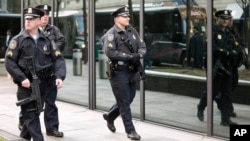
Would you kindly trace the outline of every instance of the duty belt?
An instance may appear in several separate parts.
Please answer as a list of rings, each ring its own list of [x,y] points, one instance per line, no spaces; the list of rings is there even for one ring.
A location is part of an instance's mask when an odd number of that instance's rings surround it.
[[[116,62],[114,66],[115,68],[115,69],[119,71],[120,70],[121,71],[122,70],[131,71],[131,72],[135,70],[136,68],[137,67],[133,64],[127,63],[125,63],[121,65],[117,63]]]

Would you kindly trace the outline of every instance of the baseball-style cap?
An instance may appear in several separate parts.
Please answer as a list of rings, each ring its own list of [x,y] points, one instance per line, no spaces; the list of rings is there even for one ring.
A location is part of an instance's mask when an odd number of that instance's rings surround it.
[[[44,5],[39,5],[34,8],[37,8],[45,12],[49,13],[51,10],[51,6],[50,6],[46,4]]]
[[[118,9],[111,13],[111,15],[115,17],[120,16],[122,16],[126,17],[130,16],[128,8],[129,10],[129,7],[128,6],[124,6],[119,8]]]
[[[43,16],[44,14],[44,12],[36,8],[30,7],[25,9],[24,8],[23,14],[24,12],[25,19],[30,18],[38,18]]]
[[[227,19],[232,18],[231,12],[233,11],[230,10],[220,10],[216,12],[215,15],[215,16],[223,19]]]

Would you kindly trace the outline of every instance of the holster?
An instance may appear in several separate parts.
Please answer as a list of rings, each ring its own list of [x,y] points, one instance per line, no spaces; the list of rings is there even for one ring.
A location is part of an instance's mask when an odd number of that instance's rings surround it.
[[[113,73],[115,68],[114,67],[114,62],[113,64],[111,60],[107,60],[106,63],[106,68],[107,66],[106,70],[106,74],[108,78],[109,79],[110,79]]]

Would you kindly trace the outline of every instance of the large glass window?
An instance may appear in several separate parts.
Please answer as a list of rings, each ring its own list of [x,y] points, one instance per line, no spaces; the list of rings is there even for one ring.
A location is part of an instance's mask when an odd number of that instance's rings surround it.
[[[204,114],[204,119],[202,122],[197,116],[198,105],[203,94],[206,93],[207,82],[206,73],[206,63],[204,59],[206,56],[206,50],[212,48],[207,46],[207,1],[200,1],[190,4],[190,18],[187,13],[188,8],[185,2],[181,1],[175,3],[171,1],[155,1],[145,0],[145,25],[147,29],[153,36],[153,41],[148,50],[151,62],[151,66],[146,68],[147,80],[145,83],[145,114],[146,120],[194,131],[205,133],[207,132],[207,108],[205,105]],[[246,110],[248,106],[246,98],[246,89],[249,89],[249,72],[243,63],[239,68],[239,83],[232,95],[232,99],[236,115],[230,119],[240,124],[245,124],[249,118],[246,114]],[[107,8],[97,6],[96,13],[96,22],[104,18],[106,22],[97,22],[96,34],[101,35],[102,29],[111,27],[113,24],[113,20],[109,14],[118,6],[113,5]],[[214,135],[229,138],[229,126],[221,126],[221,113],[214,101],[213,112],[213,131]],[[108,109],[113,102],[112,95],[109,93],[109,99],[101,93],[97,93],[98,100],[97,103],[101,109]],[[139,18],[138,7],[139,1],[133,1],[133,26],[139,29]],[[140,116],[139,111],[140,94],[138,90],[136,99],[132,106],[132,111],[134,116]],[[234,3],[234,1],[223,2],[215,0],[213,4],[215,9],[228,9],[228,5]],[[199,54],[194,55],[191,39],[197,34],[195,30],[197,30],[200,36],[198,44],[198,50],[196,50]],[[247,36],[243,34],[243,19],[234,19],[234,25],[240,32],[240,36]],[[233,10],[232,14],[236,13]],[[101,63],[100,60],[96,63]],[[247,44],[243,42],[243,45]],[[111,98],[112,100],[108,103]]]
[[[150,63],[145,63],[147,78],[145,82],[145,120],[206,134],[208,130],[207,121],[208,114],[213,114],[213,135],[222,137],[229,138],[229,126],[221,126],[222,118],[220,108],[214,100],[212,113],[207,112],[206,99],[204,100],[203,119],[200,112],[198,118],[198,104],[202,103],[201,98],[206,91],[207,87],[206,60],[206,51],[212,51],[212,47],[206,44],[212,40],[207,40],[207,18],[208,12],[213,12],[206,9],[208,4],[206,0],[198,0],[191,3],[189,9],[185,1],[175,0],[145,0],[144,28],[153,36],[150,42],[145,34],[144,39],[147,44],[148,52],[147,56]],[[66,40],[66,45],[63,53],[65,57],[67,66],[67,77],[64,82],[64,87],[58,91],[58,99],[65,101],[87,106],[90,98],[89,87],[89,70],[88,49],[93,49],[95,53],[95,68],[97,69],[90,73],[96,73],[96,79],[96,106],[98,110],[106,111],[114,104],[115,100],[109,81],[106,75],[106,62],[107,58],[102,47],[102,37],[108,29],[114,25],[113,17],[109,14],[122,5],[126,5],[127,1],[107,0],[99,0],[96,2],[95,19],[95,25],[87,25],[88,21],[88,13],[85,17],[83,10],[83,1],[70,1],[62,1],[59,7],[59,12],[55,24],[65,36]],[[226,0],[228,1],[213,0],[213,6],[214,10],[218,10],[227,9],[232,10],[233,25],[231,29],[235,30],[235,35],[231,44],[237,45],[237,49],[243,52],[243,59],[237,67],[239,79],[237,81],[235,73],[229,72],[228,80],[233,80],[229,87],[232,88],[228,92],[235,114],[229,114],[231,121],[241,124],[249,124],[250,119],[249,112],[250,97],[248,93],[250,85],[249,59],[248,54],[250,46],[249,37],[249,4],[244,1]],[[0,0],[0,16],[6,18],[0,18],[1,22],[0,27],[0,40],[1,48],[4,43],[5,30],[10,29],[16,34],[21,30],[19,25],[20,17],[20,0]],[[131,106],[132,115],[137,118],[141,117],[140,112],[142,100],[139,89],[140,85],[138,82],[136,96]],[[139,4],[140,0],[132,0],[132,10],[131,23],[139,32]],[[95,28],[95,46],[88,47],[87,28]],[[217,100],[223,99],[226,89],[221,89],[215,93]],[[218,18],[214,17],[213,27],[218,26]],[[5,73],[3,64],[1,62],[1,74]],[[74,85],[74,89],[69,89],[66,85]],[[219,85],[219,81],[214,81],[214,87]],[[31,1],[30,5],[38,4]],[[213,35],[217,29],[213,28]],[[220,36],[216,36],[215,39],[220,39]],[[29,4],[25,2],[25,8]],[[198,34],[198,38],[193,38]],[[80,61],[76,59],[81,57]]]

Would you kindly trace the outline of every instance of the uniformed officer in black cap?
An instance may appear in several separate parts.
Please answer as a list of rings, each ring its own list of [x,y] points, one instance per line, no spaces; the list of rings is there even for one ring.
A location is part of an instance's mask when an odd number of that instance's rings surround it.
[[[108,30],[104,37],[104,47],[106,55],[110,59],[112,63],[111,68],[113,71],[111,72],[110,81],[113,93],[115,97],[116,102],[110,109],[107,113],[103,114],[104,119],[107,121],[107,125],[110,131],[115,132],[116,130],[114,124],[114,120],[120,115],[121,115],[127,136],[129,138],[133,140],[140,140],[140,135],[138,135],[133,124],[130,106],[135,96],[136,92],[136,82],[134,78],[138,70],[140,59],[144,57],[146,52],[146,47],[144,42],[139,36],[137,32],[133,27],[129,26],[129,19],[130,21],[128,6],[125,6],[118,9],[111,14],[114,18],[114,26]]]
[[[215,14],[216,17],[219,18],[224,19],[228,19],[232,18],[231,12],[233,11],[226,9],[228,10],[218,10]]]
[[[44,105],[45,96],[47,91],[53,86],[57,87],[58,89],[62,87],[63,81],[66,76],[66,65],[63,57],[60,51],[53,41],[46,37],[43,32],[39,30],[40,19],[44,14],[44,12],[36,8],[29,7],[31,8],[24,9],[25,27],[19,34],[12,38],[8,47],[5,58],[5,65],[6,69],[13,79],[14,83],[18,85],[17,94],[17,98],[19,101],[24,99],[30,97],[32,92],[31,86],[32,80],[32,75],[29,68],[34,68],[40,82],[40,92],[41,96],[42,106]],[[31,101],[21,106],[21,111],[23,118],[24,124],[19,136],[28,140],[39,141],[44,141],[39,118],[40,113],[36,110],[36,101]],[[30,63],[25,62],[27,58],[32,58],[34,66]],[[55,81],[54,76],[56,79]]]
[[[48,37],[56,42],[56,44],[61,51],[63,51],[65,46],[65,38],[63,34],[61,32],[59,28],[54,25],[50,25],[49,22],[49,17],[51,9],[51,6],[44,4],[46,5],[39,5],[34,8],[37,8],[43,11],[44,11],[44,15],[45,16],[41,17],[41,21],[40,28],[41,29],[44,31],[46,36],[48,36]]]
[[[233,65],[231,61],[231,58],[236,45],[234,41],[234,36],[230,30],[228,28],[229,23],[230,25],[231,14],[231,10],[220,10],[215,13],[215,15],[218,19],[218,23],[217,27],[213,29],[213,38],[212,36],[213,44],[212,48],[213,54],[213,98],[214,100],[215,98],[218,105],[218,107],[221,112],[221,125],[223,126],[227,126],[236,124],[238,124],[230,120],[231,113],[232,99],[231,94],[232,96],[232,71]],[[205,92],[202,96],[198,105],[198,110],[197,114],[198,118],[202,121],[204,120],[204,115],[203,113],[207,105],[207,93]],[[216,99],[217,98],[215,97],[219,95],[220,95],[220,99]]]
[[[47,135],[49,135],[59,137],[63,137],[63,132],[60,132],[59,129],[58,109],[55,103],[57,95],[57,91],[56,87],[52,87],[51,89],[46,96],[45,104],[44,119],[46,130]],[[36,8],[41,10],[44,12],[44,16],[41,17],[40,27],[38,28],[43,31],[46,36],[55,42],[60,51],[64,51],[63,50],[65,46],[65,38],[63,34],[60,31],[58,27],[49,24],[49,15],[51,10],[51,6],[44,4],[46,5],[39,5],[34,8]],[[22,127],[23,122],[22,118],[22,114],[20,114],[19,119],[20,119],[18,127],[19,127],[20,130]]]
[[[59,131],[59,118],[58,109],[55,103],[57,96],[57,89],[56,87],[52,87],[46,96],[45,104],[44,119],[46,131],[47,135],[58,137],[63,137],[63,132]],[[46,4],[44,5],[39,5],[35,7],[43,11],[44,11],[44,16],[41,17],[41,21],[40,28],[44,33],[45,35],[55,42],[60,51],[63,51],[65,46],[65,38],[63,34],[61,33],[59,28],[53,25],[50,25],[49,22],[49,15],[52,7]]]

